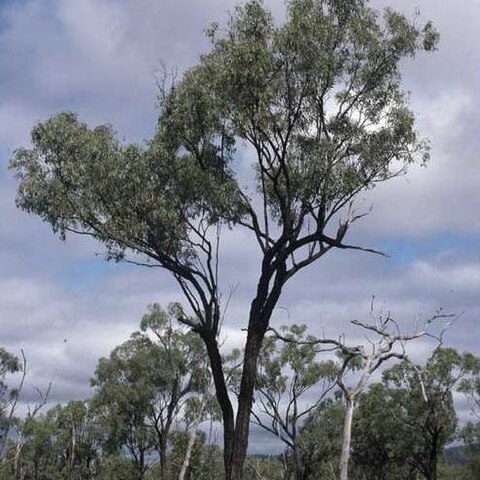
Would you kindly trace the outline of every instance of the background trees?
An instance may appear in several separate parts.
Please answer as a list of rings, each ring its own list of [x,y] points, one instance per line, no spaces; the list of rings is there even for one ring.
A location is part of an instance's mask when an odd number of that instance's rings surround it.
[[[165,311],[155,304],[141,320],[142,330],[114,349],[109,357],[100,359],[94,378],[95,394],[89,401],[73,401],[14,420],[15,433],[10,435],[4,457],[0,463],[0,479],[11,480],[155,480],[218,480],[222,479],[223,453],[217,443],[213,427],[196,432],[194,443],[191,435],[199,426],[199,405],[202,418],[212,418],[208,381],[207,357],[199,337],[174,322],[173,312],[179,309],[179,305],[172,305]],[[473,395],[478,373],[479,359],[473,355],[442,347],[436,349],[424,363],[414,363],[404,360],[383,373],[381,380],[358,394],[352,432],[349,479],[356,480],[476,479],[478,449],[475,423],[457,430],[453,393],[457,389]],[[329,480],[340,476],[346,405],[341,393],[331,388],[341,370],[333,365],[332,350],[318,351],[316,342],[303,327],[291,326],[284,329],[286,341],[272,335],[267,338],[261,356],[254,417],[271,435],[272,441],[284,437],[283,455],[265,457],[248,456],[244,476],[249,480]],[[445,447],[459,433],[472,442],[463,451],[466,456],[463,466],[449,467],[443,463]],[[342,377],[345,385],[358,383],[354,371],[352,378]],[[274,446],[268,443],[267,452]]]
[[[288,280],[333,248],[361,248],[345,241],[350,224],[363,215],[351,206],[358,193],[405,171],[410,163],[427,159],[427,145],[416,135],[413,117],[402,89],[398,65],[403,58],[434,49],[437,35],[431,24],[421,27],[388,8],[381,15],[362,0],[293,0],[288,3],[285,23],[276,26],[269,11],[259,1],[253,0],[235,10],[223,34],[211,28],[212,49],[171,88],[161,92],[162,110],[156,135],[145,145],[123,145],[108,126],[90,129],[70,113],[59,114],[37,125],[32,132],[32,149],[17,149],[11,164],[19,180],[17,205],[49,222],[62,239],[70,232],[91,235],[105,245],[107,258],[159,265],[173,274],[196,316],[180,318],[201,336],[207,348],[218,399],[223,415],[226,478],[241,479],[247,449],[249,426],[258,357],[274,309]],[[218,283],[218,252],[220,229],[225,225],[242,227],[250,231],[261,252],[260,272],[247,323],[247,336],[236,418],[227,389],[217,337],[220,324],[220,287]],[[235,144],[246,141],[253,155],[253,175],[247,188],[239,180]]]
[[[343,431],[343,426],[345,414],[345,407],[342,401],[338,398],[331,398],[321,403],[317,409],[307,418],[299,434],[297,445],[304,466],[303,479],[316,480],[331,478],[337,478],[339,474],[339,461],[341,454]]]
[[[308,343],[300,344],[309,338],[306,334],[306,326],[291,325],[283,328],[284,334],[290,341],[283,342],[273,335],[267,338],[263,345],[259,360],[259,368],[256,386],[255,404],[252,409],[253,422],[281,440],[286,448],[284,462],[288,472],[286,476],[298,479],[308,478],[306,470],[312,467],[306,465],[298,445],[298,436],[305,420],[310,413],[316,410],[336,386],[338,368],[333,360],[319,360],[315,346]]]
[[[157,305],[153,305],[141,321],[141,332],[136,332],[123,344],[115,348],[108,359],[100,359],[92,384],[96,387],[96,394],[93,402],[104,421],[107,434],[105,445],[119,450],[126,448],[134,460],[139,479],[143,477],[152,459],[152,451],[156,450],[160,460],[162,480],[166,478],[168,465],[168,449],[170,433],[179,415],[187,416],[186,409],[195,407],[192,403],[193,395],[208,395],[207,388],[210,382],[210,375],[207,368],[205,352],[200,339],[193,333],[172,325],[181,307],[172,303],[165,312]]]
[[[419,366],[409,362],[402,362],[383,374],[387,385],[398,388],[395,393],[397,403],[404,407],[402,422],[415,432],[416,442],[411,460],[415,469],[420,470],[427,480],[437,480],[439,457],[445,445],[452,437],[455,431],[456,423],[455,411],[453,405],[453,393],[459,382],[467,372],[472,358],[468,353],[463,355],[450,348],[437,348],[424,366]]]
[[[6,382],[6,378],[9,374],[13,374],[22,370],[22,365],[17,357],[4,349],[0,347],[0,461],[4,456],[8,438],[14,417],[15,409],[18,399],[19,390],[21,390],[21,383],[19,389],[10,389]]]
[[[399,403],[400,398],[383,383],[376,383],[371,385],[367,392],[360,396],[353,425],[352,450],[352,463],[353,475],[357,472],[361,472],[364,478],[373,480],[402,479],[407,480],[417,478],[417,471],[410,463],[410,459],[416,448],[414,436],[404,421],[404,409],[409,407],[404,403]],[[408,396],[401,401],[409,401]]]

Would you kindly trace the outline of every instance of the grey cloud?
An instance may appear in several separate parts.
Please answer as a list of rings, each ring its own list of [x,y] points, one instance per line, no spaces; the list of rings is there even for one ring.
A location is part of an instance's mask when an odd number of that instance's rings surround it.
[[[432,158],[427,168],[413,167],[408,175],[379,186],[367,199],[365,203],[373,205],[373,211],[369,218],[359,226],[361,231],[386,237],[398,236],[415,238],[444,233],[480,235],[480,223],[476,206],[480,198],[478,187],[480,180],[480,171],[477,153],[480,141],[476,133],[480,127],[476,106],[473,97],[458,92],[450,95],[446,94],[439,99],[423,104],[424,117],[422,123],[426,134],[432,142]]]
[[[472,1],[461,4],[425,0],[419,5],[425,17],[434,20],[442,34],[440,49],[434,56],[424,56],[404,64],[406,87],[412,90],[413,107],[417,111],[420,131],[432,140],[433,152],[431,164],[425,169],[413,168],[408,176],[381,186],[365,198],[363,208],[374,207],[370,216],[351,228],[350,240],[374,247],[396,238],[398,243],[435,240],[435,235],[450,235],[454,240],[451,246],[403,260],[394,248],[392,260],[355,252],[334,251],[289,283],[282,298],[274,319],[276,326],[291,321],[310,324],[313,333],[334,336],[348,331],[351,318],[368,319],[371,297],[375,294],[377,306],[389,309],[406,330],[412,328],[418,316],[426,317],[442,305],[446,311],[466,313],[449,331],[446,339],[454,346],[480,353],[478,333],[480,277],[477,242],[480,235],[480,225],[477,210],[480,170],[477,155],[480,145],[477,89],[480,63],[477,50],[470,50],[478,44],[478,10]],[[126,0],[99,1],[49,0],[41,3],[30,0],[0,7],[7,20],[0,31],[0,142],[5,152],[28,142],[28,133],[34,122],[60,109],[75,109],[88,122],[111,122],[126,139],[140,140],[152,133],[156,119],[154,71],[161,60],[180,71],[192,64],[207,44],[201,30],[213,20],[223,19],[236,2],[216,0],[194,3],[184,0],[130,2]],[[24,347],[30,361],[30,384],[42,386],[53,380],[52,402],[85,397],[90,391],[89,382],[98,357],[107,355],[112,347],[127,338],[135,328],[148,303],[182,299],[172,279],[158,270],[105,264],[93,254],[102,250],[95,242],[74,236],[64,244],[54,237],[47,225],[14,209],[15,182],[3,166],[0,175],[0,327],[2,345],[15,352]],[[259,268],[256,246],[248,234],[224,231],[222,261],[222,280],[224,300],[233,291],[224,329],[225,349],[242,346],[243,332]],[[411,13],[418,2],[377,1],[377,5],[393,4]],[[251,440],[254,452],[268,439],[256,431]],[[428,345],[418,344],[414,353],[421,359],[428,355]],[[465,252],[460,234],[473,238],[474,247]],[[270,1],[277,15],[281,15],[280,1]],[[358,332],[351,331],[348,338],[353,342],[360,340]],[[34,392],[27,399],[34,401]]]

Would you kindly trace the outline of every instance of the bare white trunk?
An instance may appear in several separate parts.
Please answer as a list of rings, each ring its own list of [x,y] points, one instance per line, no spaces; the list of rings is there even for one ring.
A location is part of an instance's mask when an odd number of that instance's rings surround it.
[[[184,459],[182,465],[178,480],[184,480],[190,462],[193,449],[197,436],[197,432],[198,428],[202,421],[204,417],[204,413],[207,403],[207,399],[213,389],[213,383],[210,384],[204,396],[200,405],[199,411],[192,427]]]
[[[194,445],[196,440],[197,434],[197,425],[194,426],[196,427],[192,429],[192,433],[190,435],[185,455],[182,465],[178,480],[184,480],[190,461]]]
[[[352,425],[354,409],[354,399],[350,398],[346,400],[346,409],[344,423],[344,428],[342,446],[341,456],[340,461],[340,480],[348,480],[348,469],[350,453],[350,448],[352,429]]]
[[[76,433],[74,427],[72,429],[72,448],[70,462],[70,475],[72,475],[73,477],[73,473],[75,464],[76,444]]]
[[[14,459],[14,475],[15,479],[19,479],[21,478],[20,465],[20,460],[21,452],[23,448],[25,441],[21,438],[19,438],[16,445]]]

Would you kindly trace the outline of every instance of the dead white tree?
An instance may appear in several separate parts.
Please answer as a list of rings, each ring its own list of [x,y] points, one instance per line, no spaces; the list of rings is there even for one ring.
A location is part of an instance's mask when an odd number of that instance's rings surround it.
[[[343,335],[340,339],[324,338],[319,339],[311,337],[306,341],[296,343],[313,345],[320,348],[319,352],[333,347],[337,350],[341,363],[336,380],[338,386],[342,392],[345,403],[345,413],[341,455],[339,464],[340,480],[348,480],[348,473],[354,412],[358,398],[365,390],[373,374],[386,362],[393,359],[409,361],[405,346],[410,342],[425,337],[429,337],[441,345],[443,341],[443,335],[455,315],[444,313],[441,309],[421,323],[417,321],[413,333],[403,334],[398,323],[394,320],[390,314],[375,313],[372,300],[371,314],[374,320],[372,323],[366,323],[355,320],[351,322],[353,326],[359,327],[367,333],[365,345],[348,346]],[[432,323],[440,320],[446,321],[439,334],[435,335],[429,330]],[[270,329],[276,337],[286,342],[295,342],[291,337],[285,337],[272,328]],[[349,373],[356,373],[356,380],[348,383],[346,379]]]
[[[33,420],[34,420],[47,403],[50,393],[52,385],[51,381],[44,391],[37,387],[33,387],[37,393],[39,398],[35,404],[27,406],[27,414],[23,422],[24,425]],[[21,478],[20,463],[21,454],[28,439],[23,433],[21,427],[17,431],[17,438],[15,448],[15,452],[13,460],[14,468],[14,478],[17,479]]]

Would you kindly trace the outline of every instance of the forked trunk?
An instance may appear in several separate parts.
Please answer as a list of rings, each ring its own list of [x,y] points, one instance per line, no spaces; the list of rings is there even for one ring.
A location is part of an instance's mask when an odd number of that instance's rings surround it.
[[[229,397],[216,335],[208,332],[204,333],[203,338],[206,345],[215,386],[216,396],[222,411],[224,435],[224,456],[225,480],[242,480],[244,465],[248,448],[249,427],[256,380],[258,359],[263,342],[273,310],[281,293],[282,287],[286,280],[286,267],[282,263],[277,269],[273,285],[269,292],[269,283],[272,277],[271,266],[265,258],[262,270],[262,275],[257,287],[257,294],[251,305],[249,317],[248,329],[238,401],[238,408],[236,418],[234,418],[232,405]]]

